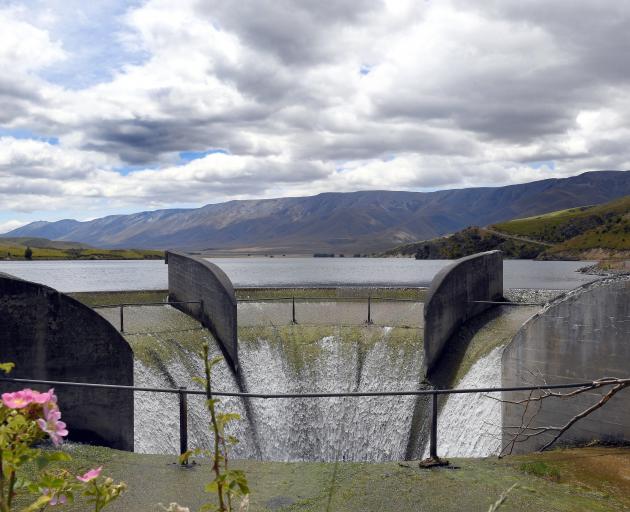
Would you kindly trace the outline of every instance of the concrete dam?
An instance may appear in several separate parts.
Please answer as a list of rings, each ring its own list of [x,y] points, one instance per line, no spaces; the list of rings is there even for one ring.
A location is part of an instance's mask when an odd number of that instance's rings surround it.
[[[517,293],[503,289],[501,254],[492,252],[458,260],[437,275],[424,301],[372,302],[369,323],[365,319],[365,301],[318,301],[298,304],[296,324],[291,302],[238,302],[228,278],[216,266],[181,253],[169,253],[169,300],[173,305],[125,306],[124,330],[121,334],[117,309],[98,309],[98,317],[108,320],[107,336],[123,338],[131,349],[131,365],[121,367],[121,380],[143,387],[195,388],[192,378],[204,372],[198,352],[206,340],[214,355],[223,354],[227,363],[216,366],[212,386],[217,391],[278,393],[391,391],[439,388],[481,388],[530,384],[527,371],[538,371],[547,383],[588,380],[608,376],[626,377],[629,370],[630,282],[626,279],[603,280],[577,289],[542,306],[495,304],[505,300],[523,300]],[[426,458],[431,404],[427,396],[370,397],[258,399],[221,397],[221,409],[240,413],[243,420],[234,424],[231,433],[240,439],[232,457],[288,461],[378,461]],[[518,410],[481,394],[440,396],[437,435],[439,456],[485,456],[497,454],[505,443],[505,426],[512,423]],[[179,448],[178,396],[136,391],[125,445],[120,447],[146,453],[177,453]],[[630,440],[630,393],[622,392],[584,428],[566,433],[566,441]],[[188,427],[191,448],[208,445],[210,437],[203,396],[189,396]],[[561,421],[576,411],[564,404],[543,411],[533,421]],[[590,365],[588,349],[578,344],[590,343],[591,350],[599,351],[599,363]],[[88,381],[86,376],[73,376],[70,367],[64,380]],[[24,371],[19,376],[42,378],[43,373]],[[533,442],[518,445],[522,451],[538,448]],[[573,341],[578,322],[582,330],[581,341]],[[116,446],[115,441],[102,436],[99,442]],[[0,308],[11,300],[5,293]],[[537,346],[538,339],[555,340]],[[592,313],[578,312],[578,304]],[[107,382],[116,383],[115,371]],[[550,361],[548,369],[540,361]]]

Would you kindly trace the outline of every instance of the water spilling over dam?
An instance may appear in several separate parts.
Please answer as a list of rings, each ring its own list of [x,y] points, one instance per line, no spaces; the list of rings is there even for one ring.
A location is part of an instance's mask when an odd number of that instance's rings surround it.
[[[324,324],[274,325],[283,313],[283,306],[265,305],[267,322],[262,321],[260,303],[239,304],[239,313],[245,325],[239,329],[240,384],[225,364],[217,365],[213,379],[214,390],[239,392],[239,386],[265,393],[281,393],[418,390],[429,386],[423,380],[423,330],[421,326],[351,325]],[[240,398],[222,397],[221,408],[241,414],[244,420],[234,424],[232,431],[241,441],[234,449],[233,457],[288,461],[379,461],[421,457],[426,450],[430,403],[422,397],[385,397],[249,400],[247,409]],[[209,341],[213,354],[221,354],[210,333],[189,316],[169,306],[128,307],[125,314],[126,338],[135,351],[134,379],[137,386],[172,387],[199,387],[191,381],[203,372],[201,359],[197,353],[204,341]],[[496,419],[496,405],[481,397],[472,405],[470,397],[463,399],[469,406],[463,413],[458,410],[462,397],[456,396],[445,400],[440,415],[440,437],[448,448],[448,455],[484,456],[495,452],[499,437],[488,437],[483,421]],[[179,445],[177,396],[137,393],[135,401],[135,450],[147,453],[176,453]],[[489,339],[500,344],[519,327],[527,313],[507,310],[501,320],[490,319],[466,346],[462,386],[470,383],[495,385],[500,371],[500,348],[489,349]],[[210,439],[203,397],[191,396],[189,400],[189,434],[191,447],[207,446]],[[375,315],[382,323],[395,323],[401,319],[409,320],[422,304],[410,301],[375,309]],[[339,318],[348,304],[320,303],[316,305],[319,312],[333,305]],[[350,319],[359,320],[358,303],[350,303]],[[117,320],[115,311],[102,310],[114,324]],[[420,424],[412,434],[414,411]],[[484,354],[474,365],[468,359]]]
[[[398,328],[375,326],[288,325],[239,328],[239,342],[242,385],[257,391],[286,393],[420,389],[422,370],[422,331],[418,328]],[[245,420],[235,424],[234,434],[241,440],[233,452],[236,457],[282,460],[387,460],[402,458],[406,449],[415,401],[413,397],[366,397],[360,399],[338,398],[265,400],[249,399],[249,415],[239,398],[222,398],[222,409],[241,413]],[[210,340],[215,355],[220,353],[211,336],[193,320],[177,310],[167,307],[135,307],[127,313],[128,331],[125,335],[136,353],[135,384],[141,386],[193,386],[191,377],[202,374],[202,362],[196,352],[205,340]],[[177,410],[177,398],[138,394],[136,401],[135,441],[137,451],[164,453],[176,451],[178,444],[177,415],[168,412]],[[201,397],[190,397],[189,432],[192,447],[204,445],[208,440],[207,416]],[[222,364],[217,366],[213,381],[216,390],[239,391],[233,372]]]

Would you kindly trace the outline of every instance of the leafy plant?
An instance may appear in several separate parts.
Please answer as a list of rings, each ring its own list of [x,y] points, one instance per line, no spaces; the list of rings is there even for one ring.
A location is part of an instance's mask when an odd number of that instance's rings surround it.
[[[16,498],[20,497],[22,501],[33,501],[19,510],[23,512],[32,512],[43,511],[49,506],[60,505],[73,501],[75,495],[79,494],[88,498],[88,502],[94,505],[95,512],[99,512],[126,489],[125,483],[114,484],[111,478],[99,479],[102,468],[93,469],[83,475],[75,477],[66,470],[49,468],[51,463],[68,461],[71,457],[63,452],[46,450],[36,447],[48,437],[55,446],[59,446],[68,432],[66,425],[61,419],[61,413],[57,404],[57,397],[52,389],[43,393],[28,388],[19,391],[3,393],[0,402],[0,512],[11,512],[15,509]],[[34,479],[28,479],[24,474],[23,467],[28,464],[35,465],[37,471]],[[13,363],[0,363],[0,370],[8,373],[14,368]]]
[[[239,442],[237,438],[226,433],[226,427],[231,423],[241,419],[238,413],[220,412],[217,407],[221,400],[212,396],[212,383],[211,376],[213,367],[224,360],[221,356],[209,360],[209,345],[204,343],[201,355],[204,361],[205,377],[194,379],[203,385],[206,393],[206,404],[211,420],[210,424],[213,435],[213,446],[212,450],[197,449],[188,451],[181,456],[181,462],[187,462],[191,455],[205,455],[212,459],[213,480],[205,486],[206,492],[216,494],[218,504],[208,503],[201,507],[201,511],[232,512],[235,508],[234,500],[239,500],[239,510],[243,511],[247,509],[249,502],[249,488],[245,473],[241,470],[229,469],[229,449]],[[177,505],[171,503],[171,507]]]

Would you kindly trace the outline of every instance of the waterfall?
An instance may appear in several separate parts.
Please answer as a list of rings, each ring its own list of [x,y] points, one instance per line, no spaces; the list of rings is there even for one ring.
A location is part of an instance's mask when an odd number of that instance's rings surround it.
[[[414,397],[363,397],[359,398],[250,399],[250,419],[239,398],[222,398],[220,409],[240,413],[246,420],[233,424],[230,432],[242,441],[232,451],[235,458],[257,458],[259,454],[265,460],[296,461],[330,461],[337,460],[370,461],[397,460],[404,458],[415,402]],[[301,331],[287,327],[281,334],[271,335],[268,328],[261,335],[239,340],[239,357],[243,382],[249,390],[270,393],[287,393],[419,389],[422,371],[422,342],[416,339],[417,330],[382,327],[327,328],[330,333],[320,337],[316,329],[310,339],[297,341],[290,334]],[[178,453],[179,441],[177,396],[136,393],[136,451],[148,453]],[[138,386],[172,387],[177,386],[200,387],[190,381],[193,376],[202,374],[203,368],[198,356],[180,346],[176,354],[159,366],[135,361],[135,379]],[[189,396],[189,444],[191,448],[209,445],[211,440],[203,397]],[[236,391],[239,387],[225,364],[215,366],[213,385],[215,390]],[[255,424],[258,439],[256,444],[249,426]]]
[[[292,325],[254,325],[239,328],[239,355],[241,372],[238,383],[226,364],[218,364],[213,370],[213,389],[234,392],[244,389],[264,393],[287,393],[394,390],[417,390],[426,386],[421,382],[423,357],[422,329],[378,326]],[[383,461],[428,456],[426,444],[428,428],[427,400],[404,397],[250,399],[247,408],[239,397],[221,397],[220,410],[240,413],[243,419],[231,425],[227,432],[241,440],[232,450],[232,456],[238,458],[286,461]],[[198,352],[203,342],[210,342],[211,357],[221,354],[211,335],[191,318],[172,308],[143,308],[129,312],[125,336],[133,346],[135,356],[135,382],[137,386],[202,388],[191,379],[203,375],[202,362]],[[442,456],[487,456],[496,453],[499,445],[501,404],[480,395],[468,394],[446,396],[438,418],[438,454]],[[135,396],[135,451],[147,453],[177,453],[179,449],[178,395],[141,392]],[[456,387],[499,387],[501,380],[501,346],[474,362]],[[509,340],[527,312],[514,313],[509,311],[478,329],[468,349],[472,355],[483,346],[485,338]],[[188,397],[189,409],[188,428],[190,448],[210,446],[209,420],[203,396]]]
[[[487,396],[500,397],[500,393],[486,393],[482,394],[455,394],[449,395],[438,416],[437,445],[439,457],[483,457],[495,455],[499,452],[501,440],[501,403]],[[487,355],[475,362],[456,387],[460,389],[466,388],[497,387],[501,386],[501,357],[503,350],[503,346],[494,349]],[[426,445],[423,457],[428,457],[430,451]]]

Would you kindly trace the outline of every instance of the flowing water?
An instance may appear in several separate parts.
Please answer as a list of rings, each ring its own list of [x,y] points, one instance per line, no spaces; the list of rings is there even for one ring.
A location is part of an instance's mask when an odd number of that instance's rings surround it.
[[[288,394],[293,393],[423,389],[423,327],[368,325],[262,324],[239,327],[239,354],[241,374],[238,382],[225,364],[218,364],[213,373],[214,390]],[[251,399],[246,403],[235,397],[221,398],[221,410],[239,413],[243,418],[228,430],[242,441],[232,451],[234,457],[284,461],[383,461],[428,456],[427,440],[429,412],[427,400],[408,397]],[[192,380],[203,373],[199,351],[203,342],[208,342],[215,356],[220,352],[212,336],[193,319],[169,306],[128,307],[125,314],[125,336],[134,349],[136,386],[202,388]],[[449,387],[466,388],[499,386],[501,381],[501,355],[503,348],[522,324],[538,308],[502,306],[482,317],[469,334],[465,328],[453,348],[457,365],[444,362]],[[501,408],[499,403],[481,394],[455,394],[443,398],[438,419],[438,455],[443,456],[487,456],[497,453],[500,441]],[[178,400],[176,395],[137,393],[136,398],[136,451],[148,453],[177,453],[179,446]],[[189,443],[192,448],[210,446],[211,440],[203,397],[190,395],[189,400]],[[421,303],[400,303],[400,315],[388,310],[391,320],[406,319],[413,313],[421,315]],[[242,314],[258,319],[255,303],[247,303]],[[105,309],[101,313],[117,326],[117,311]],[[349,304],[338,306],[338,315]]]
[[[423,357],[422,329],[375,326],[312,326],[259,326],[239,329],[239,353],[242,383],[248,390],[269,393],[288,393],[420,389]],[[222,410],[240,413],[245,419],[234,424],[230,432],[242,441],[233,450],[233,457],[288,461],[325,461],[342,460],[365,461],[398,460],[405,457],[416,400],[412,397],[364,397],[360,398],[280,399],[249,399],[249,410],[238,398],[222,398]],[[165,387],[199,387],[191,378],[202,374],[201,360],[195,352],[205,340],[210,340],[214,352],[218,354],[218,349],[208,333],[193,320],[171,307],[132,307],[126,315],[126,335],[136,354],[135,381],[136,386]],[[137,393],[135,434],[137,451],[152,453],[177,453],[179,442],[177,395]],[[192,448],[209,445],[208,418],[202,397],[189,396],[189,443]],[[238,391],[237,381],[224,363],[214,368],[213,385],[217,391]],[[115,323],[115,312],[104,310],[103,314]]]
[[[438,427],[437,431],[438,453],[439,457],[484,457],[498,454],[501,440],[501,403],[491,397],[500,398],[500,393],[476,393],[474,394],[455,394],[449,395],[438,416]],[[455,388],[461,389],[470,388],[501,387],[501,357],[503,350],[502,346],[494,349],[487,355],[476,362]],[[424,452],[424,458],[429,456],[428,445]]]

